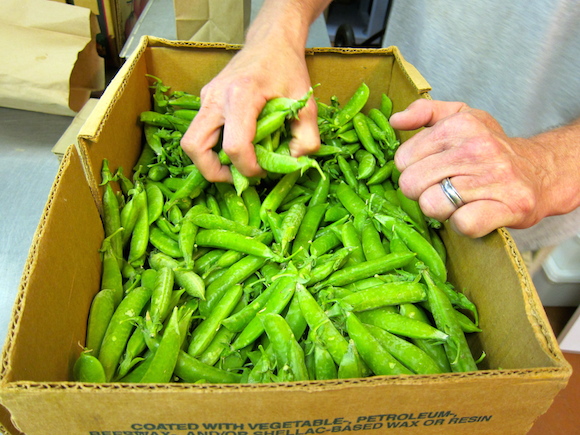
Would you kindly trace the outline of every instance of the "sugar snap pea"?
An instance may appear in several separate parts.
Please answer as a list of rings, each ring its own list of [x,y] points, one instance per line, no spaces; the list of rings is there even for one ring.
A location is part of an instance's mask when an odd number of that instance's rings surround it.
[[[234,383],[279,382],[476,370],[464,335],[480,332],[476,305],[447,281],[446,252],[438,233],[440,223],[423,215],[417,203],[402,196],[393,159],[399,141],[388,121],[393,105],[385,93],[378,108],[369,104],[370,89],[363,82],[344,106],[333,96],[328,104],[317,101],[321,149],[309,156],[294,157],[290,150],[293,121],[312,95],[312,89],[301,101],[283,97],[268,101],[256,123],[255,154],[266,175],[259,179],[242,175],[218,142],[216,149],[221,165],[229,165],[234,183],[208,183],[180,145],[183,134],[200,107],[200,98],[182,91],[173,91],[153,76],[152,109],[142,113],[144,146],[131,179],[123,176],[121,167],[114,176],[103,161],[103,227],[101,291],[94,297],[87,326],[86,349],[77,364],[87,372],[82,381]],[[113,233],[121,243],[111,250]]]
[[[111,319],[103,339],[98,357],[104,369],[106,380],[109,381],[113,378],[118,363],[121,357],[126,343],[134,326],[133,319],[140,314],[151,296],[151,290],[145,287],[139,287],[134,289],[124,297],[116,309]]]

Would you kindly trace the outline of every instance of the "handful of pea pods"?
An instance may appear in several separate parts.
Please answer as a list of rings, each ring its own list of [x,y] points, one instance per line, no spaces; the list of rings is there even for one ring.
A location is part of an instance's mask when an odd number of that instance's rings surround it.
[[[363,83],[343,106],[334,98],[327,104],[317,101],[322,148],[312,156],[295,158],[287,150],[291,134],[289,123],[312,96],[312,90],[300,100],[281,98],[268,101],[259,117],[254,143],[259,164],[268,172],[264,179],[246,178],[231,166],[234,183],[208,183],[181,148],[179,142],[200,107],[200,97],[168,88],[153,76],[153,110],[142,113],[144,145],[130,178],[119,168],[113,171],[104,159],[102,169],[104,239],[102,245],[102,278],[99,292],[95,295],[89,312],[85,347],[73,368],[75,382],[170,383],[260,383],[353,378],[382,375],[406,375],[473,371],[478,369],[465,335],[479,331],[476,305],[447,281],[446,251],[438,232],[441,223],[425,217],[416,202],[404,197],[397,185],[399,173],[392,160],[400,141],[389,123],[393,102],[383,93],[379,107],[363,112],[369,98],[369,87]],[[217,145],[222,164],[231,164]]]

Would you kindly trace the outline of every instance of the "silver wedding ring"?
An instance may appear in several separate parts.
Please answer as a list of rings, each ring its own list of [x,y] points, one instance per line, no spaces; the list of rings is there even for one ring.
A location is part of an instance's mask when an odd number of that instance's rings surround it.
[[[448,177],[440,182],[441,187],[444,193],[451,203],[457,208],[462,207],[460,206],[466,205],[460,195],[452,184],[449,177]]]

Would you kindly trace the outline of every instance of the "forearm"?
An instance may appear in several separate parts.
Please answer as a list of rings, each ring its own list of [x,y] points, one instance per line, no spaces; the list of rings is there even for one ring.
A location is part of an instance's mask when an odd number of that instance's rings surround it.
[[[331,0],[265,0],[263,5],[259,13],[248,31],[246,39],[246,45],[251,45],[255,44],[262,45],[269,43],[276,44],[281,42],[288,45],[288,47],[296,50],[303,51],[306,43],[310,26],[323,11],[330,4]]]
[[[546,216],[568,213],[580,206],[580,118],[570,124],[537,135],[530,138],[544,153],[536,153],[537,160],[537,166],[540,170],[538,175],[541,179],[543,187],[545,201],[543,205]]]

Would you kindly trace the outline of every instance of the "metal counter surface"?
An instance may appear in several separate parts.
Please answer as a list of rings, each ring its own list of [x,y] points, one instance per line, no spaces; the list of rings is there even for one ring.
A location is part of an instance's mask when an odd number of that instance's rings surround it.
[[[59,158],[50,151],[72,121],[72,117],[54,115],[4,108],[0,108],[0,192],[0,346],[4,345],[13,306],[30,246],[43,211],[59,165]]]

